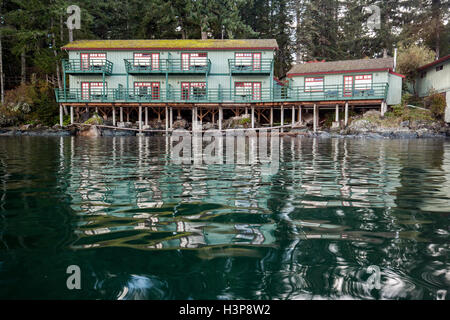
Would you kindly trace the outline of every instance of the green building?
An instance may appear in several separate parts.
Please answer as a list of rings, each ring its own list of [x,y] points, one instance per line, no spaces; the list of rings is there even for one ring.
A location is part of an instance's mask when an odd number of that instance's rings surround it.
[[[444,94],[446,98],[447,105],[445,113],[445,121],[450,123],[450,54],[444,57],[433,62],[423,66],[418,69],[419,75],[416,79],[416,93],[421,97],[425,97],[429,95],[430,90],[435,90],[436,92]]]
[[[274,77],[274,56],[278,47],[275,39],[207,40],[82,40],[73,42],[63,47],[70,57],[63,61],[64,89],[56,89],[56,97],[60,107],[60,122],[62,123],[63,106],[70,107],[72,123],[79,119],[81,113],[95,111],[105,118],[112,120],[112,126],[138,119],[139,129],[146,129],[150,116],[165,123],[165,130],[171,130],[175,118],[174,111],[178,118],[192,119],[193,124],[209,121],[221,129],[223,118],[251,113],[251,126],[255,128],[255,123],[273,125],[275,116],[285,125],[285,110],[292,124],[302,121],[302,110],[313,109],[315,118],[318,122],[319,110],[329,107],[344,108],[348,112],[348,107],[379,107],[384,113],[388,105],[400,102],[402,76],[393,72],[393,59],[383,59],[309,63],[294,66],[287,76],[291,79],[289,84],[282,83]],[[310,70],[311,67],[320,67],[319,70]]]

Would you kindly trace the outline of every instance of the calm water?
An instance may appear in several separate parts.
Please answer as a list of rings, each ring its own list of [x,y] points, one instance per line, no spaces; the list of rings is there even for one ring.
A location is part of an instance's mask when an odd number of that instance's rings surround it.
[[[62,138],[2,137],[0,141],[0,298],[83,299],[450,299],[449,231],[450,227],[450,140],[375,140],[282,138],[279,168],[272,175],[263,173],[262,164],[178,164],[171,160],[169,138],[142,137],[122,138]],[[68,290],[66,285],[68,265],[78,265],[81,270],[81,290]],[[369,284],[380,269],[379,289]]]

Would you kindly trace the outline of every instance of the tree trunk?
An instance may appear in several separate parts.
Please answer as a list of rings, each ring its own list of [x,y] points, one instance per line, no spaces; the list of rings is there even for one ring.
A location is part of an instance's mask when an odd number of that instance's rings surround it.
[[[436,55],[435,59],[438,60],[440,57],[440,42],[441,12],[441,0],[433,0],[432,3],[432,14],[434,18],[435,24],[435,51]]]
[[[3,63],[2,44],[2,35],[0,32],[0,82],[1,100],[1,104],[4,104],[4,80],[3,67]]]
[[[21,54],[21,84],[25,84],[26,82],[26,53],[25,48],[24,48]]]
[[[302,62],[301,53],[301,42],[302,42],[300,38],[300,24],[301,14],[300,5],[301,7],[300,1],[296,1],[295,5],[296,23],[296,63],[299,64]]]
[[[207,32],[203,31],[201,33],[201,39],[204,40],[208,39]]]
[[[62,44],[64,41],[64,30],[63,15],[60,15],[60,40]]]

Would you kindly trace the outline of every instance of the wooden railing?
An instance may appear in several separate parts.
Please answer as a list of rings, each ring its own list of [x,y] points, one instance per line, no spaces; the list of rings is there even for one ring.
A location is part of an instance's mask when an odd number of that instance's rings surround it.
[[[226,103],[280,102],[324,101],[349,100],[364,100],[387,99],[388,87],[388,83],[377,83],[368,88],[345,88],[341,85],[327,86],[319,89],[315,87],[312,91],[310,87],[278,87],[272,90],[269,88],[262,88],[261,90],[247,91],[232,89],[210,88],[191,88],[190,90],[167,88],[169,89],[161,88],[158,90],[148,88],[147,91],[141,89],[127,89],[123,88],[111,89],[103,89],[96,88],[90,91],[83,91],[80,89],[55,89],[56,101],[65,103],[76,102],[163,102],[181,102]]]

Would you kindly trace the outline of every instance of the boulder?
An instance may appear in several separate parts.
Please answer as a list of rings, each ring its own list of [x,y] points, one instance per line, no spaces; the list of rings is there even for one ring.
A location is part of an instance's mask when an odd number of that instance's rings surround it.
[[[78,133],[79,136],[90,137],[96,137],[101,135],[100,132],[100,130],[94,125],[92,126],[86,126],[82,127],[80,131]]]
[[[189,125],[187,121],[188,120],[183,119],[179,119],[174,122],[173,123],[172,127],[174,128],[172,129],[186,129],[190,126]]]
[[[376,125],[375,125],[369,121],[364,119],[357,119],[359,120],[352,121],[349,127],[349,131],[352,133],[361,133],[373,131],[375,128],[376,130]]]

